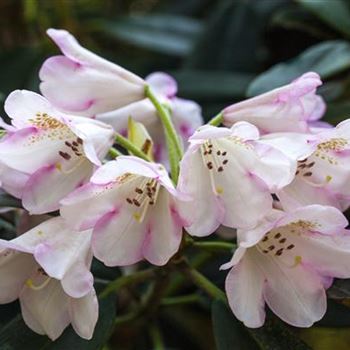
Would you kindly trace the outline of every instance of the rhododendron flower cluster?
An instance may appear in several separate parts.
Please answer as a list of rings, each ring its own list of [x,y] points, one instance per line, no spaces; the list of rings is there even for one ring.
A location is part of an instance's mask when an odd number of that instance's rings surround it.
[[[343,212],[350,206],[350,119],[334,127],[321,121],[326,105],[315,89],[322,84],[319,75],[310,71],[285,86],[225,108],[205,126],[198,103],[177,97],[177,82],[165,73],[156,72],[143,79],[83,48],[73,36],[64,30],[49,29],[48,34],[63,54],[46,59],[39,73],[41,94],[18,89],[9,95],[4,103],[9,123],[2,120],[3,135],[0,141],[0,179],[2,189],[20,200],[24,209],[32,215],[48,214],[50,218],[11,240],[0,239],[0,304],[19,300],[24,321],[35,332],[48,335],[54,341],[70,323],[80,337],[91,339],[98,317],[98,302],[94,287],[94,277],[90,270],[93,257],[112,267],[133,266],[136,270],[142,268],[138,263],[143,261],[160,269],[181,264],[186,258],[183,252],[187,245],[215,233],[220,225],[236,230],[236,244],[232,259],[220,268],[228,271],[225,286],[228,303],[236,317],[250,328],[264,325],[266,305],[285,322],[298,327],[308,327],[322,318],[326,311],[326,289],[330,287],[334,278],[350,278],[350,232]],[[130,137],[130,124],[137,129],[137,136]]]

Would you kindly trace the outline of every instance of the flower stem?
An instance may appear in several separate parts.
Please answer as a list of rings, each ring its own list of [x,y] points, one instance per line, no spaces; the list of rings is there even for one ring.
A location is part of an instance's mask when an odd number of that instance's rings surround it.
[[[222,123],[223,119],[223,115],[221,111],[219,114],[218,114],[209,121],[208,124],[214,126],[218,126]]]
[[[224,292],[210,281],[203,275],[197,270],[192,268],[186,261],[183,261],[181,265],[182,265],[183,271],[188,278],[189,279],[198,287],[204,291],[210,296],[215,299],[218,299],[223,301],[226,302],[226,297]]]
[[[194,293],[192,294],[180,296],[170,297],[163,298],[163,300],[161,302],[161,306],[175,306],[179,305],[195,303],[199,301],[200,301],[200,296],[196,293]]]
[[[113,159],[118,157],[119,156],[123,154],[116,149],[117,148],[111,147],[108,152],[108,154],[109,154],[112,159],[113,157]]]
[[[160,330],[158,326],[154,324],[152,324],[149,329],[150,336],[152,340],[153,345],[152,349],[155,350],[165,350],[165,348],[162,336]]]
[[[126,138],[121,135],[122,134],[116,133],[115,140],[118,144],[124,148],[129,151],[134,155],[147,161],[151,162],[151,160],[142,150],[137,147],[131,142]]]
[[[167,145],[171,170],[172,177],[175,183],[177,182],[179,168],[179,164],[178,164],[182,157],[183,153],[181,144],[178,135],[174,126],[171,119],[169,112],[160,102],[156,96],[153,92],[150,86],[145,86],[145,94],[147,98],[151,101],[157,111],[159,117],[164,127]]]
[[[108,285],[100,294],[100,298],[104,298],[123,287],[130,284],[140,283],[145,281],[155,276],[155,270],[153,269],[149,269],[145,270],[139,271],[129,275],[125,275],[120,277],[108,284]]]

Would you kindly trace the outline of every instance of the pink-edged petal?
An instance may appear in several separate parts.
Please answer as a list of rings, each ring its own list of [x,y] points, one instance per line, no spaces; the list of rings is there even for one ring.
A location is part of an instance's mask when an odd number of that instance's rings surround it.
[[[239,245],[246,248],[251,247],[258,243],[262,239],[266,233],[275,227],[277,221],[286,215],[280,210],[272,209],[270,213],[263,218],[254,228],[250,229],[241,229],[237,230],[237,236]]]
[[[235,251],[230,261],[220,266],[220,270],[224,270],[231,269],[232,267],[237,265],[242,259],[246,253],[247,249],[239,245],[237,249]]]
[[[83,297],[89,293],[93,288],[93,276],[88,268],[89,264],[82,258],[86,258],[82,255],[80,255],[80,259],[75,259],[74,263],[66,273],[61,281],[62,287],[66,294],[74,298],[79,298]],[[89,246],[90,248],[90,241]]]
[[[303,265],[320,273],[321,276],[327,276],[339,278],[350,278],[350,267],[349,263],[350,259],[350,232],[345,230],[344,233],[330,236],[309,233],[298,236],[299,235],[294,236],[292,242],[297,247],[299,256],[301,256]]]
[[[51,340],[57,339],[62,333],[65,328],[69,325],[70,321],[68,309],[68,298],[61,287],[59,282],[55,280],[51,280],[46,287],[38,290],[35,290],[25,286],[21,292],[20,297],[20,303],[22,308],[25,308],[26,313],[30,315],[30,319],[35,319],[36,321],[42,328]],[[31,322],[28,325],[29,327],[34,324]]]
[[[224,138],[217,141],[217,144],[213,142],[214,148],[220,150],[227,150],[227,155],[224,157],[228,162],[221,172],[212,169],[215,184],[215,190],[224,204],[225,210],[225,214],[222,223],[226,226],[238,228],[243,228],[254,227],[272,208],[272,198],[269,190],[267,186],[259,177],[254,174],[254,170],[259,160],[256,156],[253,150],[246,148],[245,144],[237,143],[229,139]]]
[[[264,297],[266,302],[272,311],[279,317],[286,322],[297,327],[309,327],[315,322],[321,319],[324,315],[326,311],[326,294],[321,280],[316,273],[311,272],[308,268],[301,264],[299,264],[293,268],[286,266],[281,262],[276,259],[272,259],[268,256],[263,256],[255,250],[253,254],[259,254],[260,266],[267,280],[264,290]]]
[[[94,329],[97,322],[98,316],[98,301],[96,295],[95,290],[91,290],[91,292],[82,298],[76,299],[70,298],[69,310],[71,321],[73,328],[77,334],[81,337],[85,339],[91,339],[93,335]]]
[[[92,246],[94,256],[103,262],[108,266],[125,266],[133,264],[142,260],[143,259],[143,255],[142,251],[145,237],[147,233],[145,225],[141,223],[134,217],[132,212],[125,205],[114,209],[114,210],[104,215],[97,223],[93,231]]]
[[[142,251],[144,258],[154,265],[165,265],[171,257],[178,251],[181,242],[182,234],[182,228],[186,222],[184,220],[180,215],[175,202],[170,195],[165,189],[160,189],[155,208],[149,213],[149,217],[147,220],[147,231],[143,244]]]
[[[167,74],[162,72],[154,72],[146,77],[146,82],[153,88],[156,93],[164,96],[168,98],[171,98],[175,96],[177,92],[177,84],[174,78]]]
[[[0,165],[0,176],[1,188],[2,188],[7,192],[13,196],[19,198],[21,198],[25,185],[29,178],[29,175],[26,174],[15,170],[10,168],[5,165]]]
[[[263,294],[265,278],[259,267],[259,262],[254,259],[254,255],[247,253],[241,260],[238,265],[234,266],[227,276],[225,284],[225,288],[230,307],[237,318],[243,322],[247,327],[256,328],[261,327],[264,323],[265,319],[265,315]]]
[[[18,128],[28,127],[32,124],[30,120],[35,118],[37,113],[46,113],[52,116],[57,116],[57,110],[42,96],[34,92],[25,90],[15,90],[8,96],[5,102],[4,108],[6,112],[10,117],[14,126]]]
[[[185,147],[185,149],[188,142],[188,139],[192,136],[196,129],[200,127],[204,123],[201,108],[196,102],[190,100],[186,100],[181,98],[173,98],[171,101],[172,115],[172,119],[175,127],[182,139]]]
[[[260,134],[258,128],[252,124],[244,121],[240,121],[232,125],[231,130],[232,134],[230,135],[239,137],[244,140],[255,140],[259,139]]]
[[[56,210],[59,208],[59,201],[85,182],[90,178],[93,170],[93,165],[85,159],[83,157],[72,164],[72,169],[66,171],[54,165],[40,168],[38,171],[31,175],[25,186],[22,199],[24,207],[32,214],[40,214]]]
[[[89,160],[96,165],[100,165],[102,160],[105,156],[109,148],[113,145],[114,139],[114,130],[108,125],[102,122],[97,120],[80,117],[76,117],[70,119],[70,126],[73,131],[75,135],[79,136],[83,141],[83,145],[84,153]]]
[[[199,151],[192,153],[190,148],[185,154],[181,162],[178,189],[192,197],[192,200],[180,204],[182,211],[187,212],[190,217],[192,217],[192,225],[186,228],[189,233],[194,236],[207,236],[214,232],[216,228],[220,225],[224,215],[224,209],[223,204],[213,190],[209,175],[206,168],[203,163]]]
[[[313,186],[297,176],[293,181],[293,182],[276,193],[278,197],[281,202],[284,209],[290,211],[302,206],[305,206],[315,204],[326,205],[335,207],[341,209],[339,202],[336,196],[330,191],[323,187]]]
[[[230,129],[222,127],[217,127],[209,125],[204,125],[200,127],[199,127],[194,134],[190,137],[189,141],[194,144],[199,143],[203,143],[209,139],[214,139],[219,138],[228,137],[233,133]]]
[[[97,185],[92,183],[88,183],[74,191],[68,196],[64,198],[61,202],[60,214],[66,221],[68,225],[78,230],[81,230],[93,227],[102,216],[114,208],[118,198],[118,190],[116,184],[104,185]],[[80,215],[82,210],[84,211],[84,215]]]
[[[59,154],[60,149],[61,150],[64,143],[61,139],[57,138],[52,139],[50,135],[50,130],[40,130],[34,127],[29,127],[20,130],[15,133],[4,138],[0,143],[0,161],[9,167],[21,172],[28,173],[34,172],[43,166],[55,163],[62,159]]]
[[[138,101],[121,108],[103,113],[97,115],[96,118],[101,121],[112,126],[116,131],[121,132],[127,128],[128,120],[130,117],[135,121],[143,123],[147,129],[151,126],[156,125],[156,128],[159,129],[159,125],[157,113],[152,103],[147,99],[142,100]]]
[[[328,206],[316,205],[317,204],[298,208],[292,212],[286,214],[285,217],[278,221],[279,226],[283,226],[300,221],[304,221],[311,224],[310,230],[318,232],[325,234],[334,234],[340,231],[345,228],[348,224],[346,217],[337,209],[333,207]]]
[[[255,145],[255,151],[257,154],[259,160],[251,171],[263,181],[272,193],[274,193],[287,185],[292,182],[295,176],[296,168],[296,162],[288,157],[283,153],[277,149],[268,145],[257,142]]]
[[[0,253],[0,303],[2,304],[12,302],[18,298],[23,285],[27,279],[28,279],[36,265],[35,261],[30,254],[23,253],[7,248],[3,249],[4,245],[0,243],[2,249]]]

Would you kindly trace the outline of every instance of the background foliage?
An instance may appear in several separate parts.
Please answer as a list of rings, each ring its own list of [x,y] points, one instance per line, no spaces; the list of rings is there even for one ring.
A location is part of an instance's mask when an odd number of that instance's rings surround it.
[[[350,2],[345,0],[160,0],[2,0],[0,4],[0,101],[3,102],[9,92],[20,87],[38,91],[38,69],[45,58],[58,52],[45,35],[45,30],[50,27],[65,28],[73,33],[83,45],[142,76],[157,70],[165,71],[175,76],[179,83],[179,96],[196,100],[203,108],[204,115],[208,119],[228,104],[263,92],[288,82],[306,71],[312,70],[318,72],[326,83],[318,90],[328,103],[326,120],[334,124],[350,116]],[[90,343],[79,339],[71,329],[66,330],[62,338],[52,344],[47,338],[35,335],[26,327],[18,314],[20,306],[16,303],[0,307],[0,350],[36,349],[139,349],[228,349],[348,349],[350,345],[350,281],[337,281],[329,292],[329,309],[324,319],[310,329],[298,330],[288,327],[271,315],[266,325],[259,330],[249,330],[243,327],[222,302],[211,300],[185,283],[179,278],[165,291],[165,298],[156,313],[145,309],[145,314],[131,320],[114,317],[124,314],[125,301],[140,297],[147,284],[131,289],[119,291],[116,303],[114,295],[101,301],[100,317],[94,338]],[[218,271],[218,267],[230,257],[224,254],[204,256],[195,251],[187,252],[201,267],[202,271],[222,289],[225,273]],[[93,262],[97,290],[102,290],[106,281],[115,279],[121,273],[115,269],[105,268],[99,262]],[[14,234],[13,215],[1,214],[0,221],[2,236],[8,238]],[[171,296],[188,294],[192,297],[175,303]],[[9,205],[9,198],[3,195],[0,199],[1,206]]]

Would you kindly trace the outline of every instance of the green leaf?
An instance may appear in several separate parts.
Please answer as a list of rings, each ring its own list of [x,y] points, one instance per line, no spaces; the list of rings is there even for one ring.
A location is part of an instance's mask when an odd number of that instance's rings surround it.
[[[337,300],[349,299],[350,297],[350,279],[340,279],[335,281],[331,287],[327,290],[327,294],[329,298]]]
[[[66,350],[70,349],[79,350],[97,350],[102,348],[102,347],[108,339],[113,329],[114,322],[115,316],[115,297],[116,296],[112,295],[99,301],[99,318],[95,328],[94,334],[92,340],[85,340],[81,338],[76,334],[71,326],[65,330],[62,336],[45,348],[45,350]]]
[[[259,16],[255,10],[253,2],[241,1],[223,0],[217,2],[209,19],[207,26],[198,40],[193,53],[185,63],[185,68],[200,69],[235,70],[256,71],[259,59],[258,50],[261,41],[263,21],[261,16]]]
[[[229,308],[222,302],[216,299],[212,304],[212,318],[213,328],[216,344],[217,350],[230,350],[234,349],[251,350],[255,350],[260,349],[251,337],[245,328],[234,316]]]
[[[333,28],[346,35],[350,37],[350,9],[347,1],[341,0],[297,0],[302,6],[311,12]]]
[[[30,350],[39,350],[44,349],[45,345],[49,344],[50,340],[45,336],[41,336],[35,333],[26,325],[22,319],[20,314],[13,319],[4,327],[0,331],[0,338],[1,350],[17,350],[21,349]]]
[[[160,14],[154,14],[143,16],[123,17],[114,21],[105,21],[101,24],[101,28],[109,35],[125,41],[134,45],[157,52],[170,55],[185,56],[192,50],[195,40],[202,29],[200,21],[183,16],[179,16]]]
[[[8,194],[1,190],[0,191],[0,207],[9,207],[18,208],[22,208],[22,205],[20,200]]]
[[[186,96],[187,98],[213,100],[221,99],[225,98],[232,99],[235,97],[243,97],[246,89],[253,78],[253,74],[235,72],[223,71],[209,72],[211,71],[189,70],[183,70],[179,71],[174,71],[170,73],[174,76],[178,83],[180,95]]]
[[[288,349],[299,350],[312,350],[310,347],[297,337],[297,336],[292,330],[292,328],[286,325],[276,317],[272,316],[267,318],[263,327],[256,329],[249,329],[250,334],[254,337],[255,341],[258,343],[260,348],[266,350],[284,350]]]
[[[265,92],[288,83],[302,74],[309,71],[314,71],[320,74],[323,79],[325,79],[333,75],[343,71],[350,67],[350,45],[347,41],[328,41],[312,46],[298,56],[284,63],[277,64],[255,78],[249,86],[247,92],[248,96],[254,96]]]

